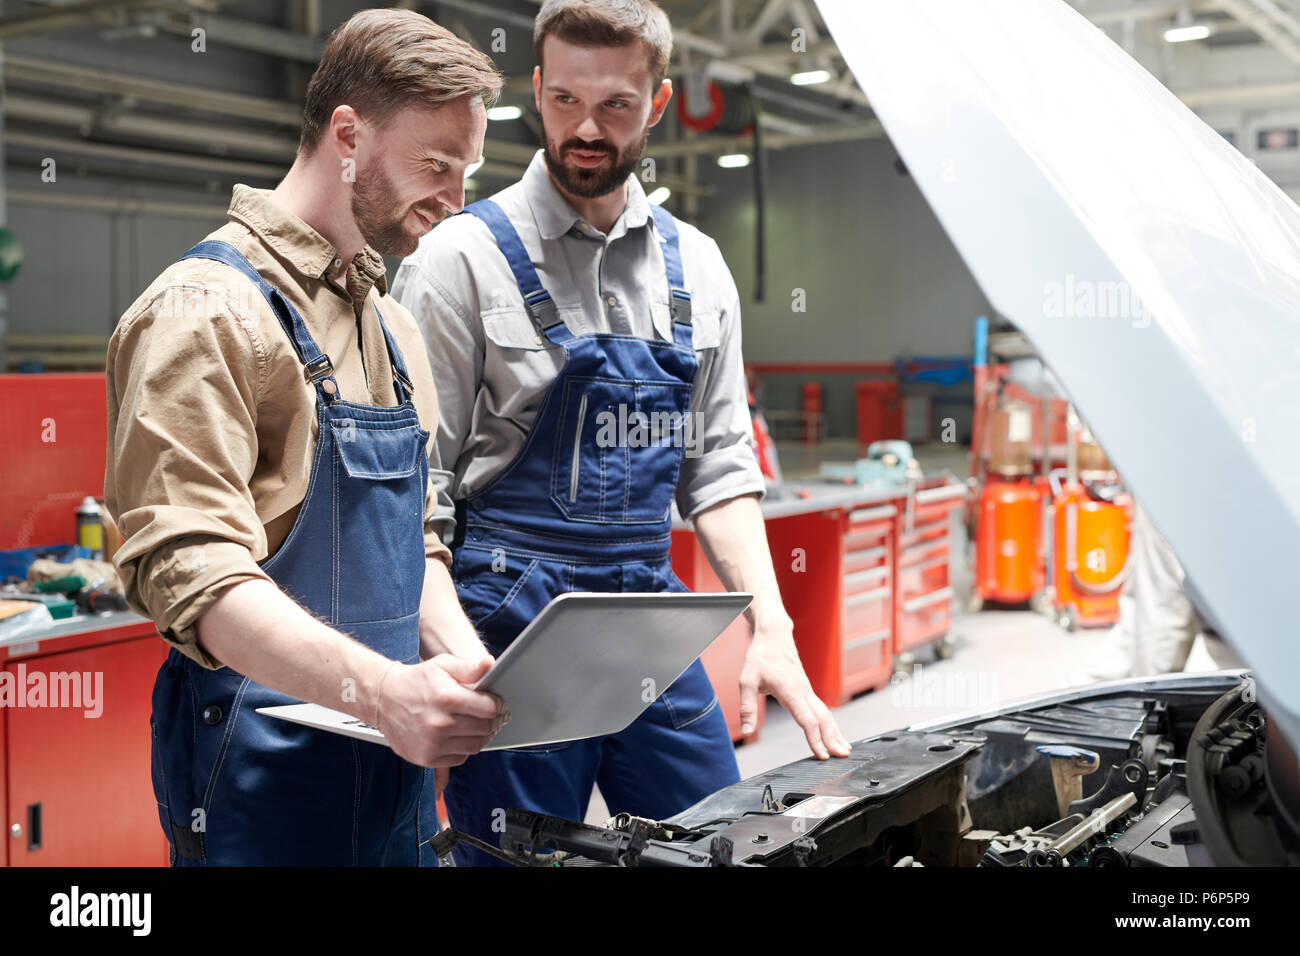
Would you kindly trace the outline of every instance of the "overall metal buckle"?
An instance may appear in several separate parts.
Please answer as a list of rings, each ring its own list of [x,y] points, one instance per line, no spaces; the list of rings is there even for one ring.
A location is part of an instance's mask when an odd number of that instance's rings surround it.
[[[414,393],[414,389],[413,385],[407,376],[395,366],[393,366],[393,378],[402,385],[410,395]]]
[[[545,289],[540,289],[524,296],[525,306],[535,327],[540,334],[560,323],[558,308],[554,300]]]
[[[692,302],[690,293],[683,289],[674,288],[670,288],[670,312],[674,322],[689,326],[692,322]]]
[[[328,355],[323,354],[318,358],[305,364],[305,375],[308,382],[313,385],[333,374],[334,368]]]

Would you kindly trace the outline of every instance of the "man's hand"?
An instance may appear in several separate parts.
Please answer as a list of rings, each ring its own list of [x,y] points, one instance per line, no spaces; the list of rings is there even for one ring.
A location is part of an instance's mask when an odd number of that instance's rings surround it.
[[[818,759],[848,756],[851,748],[841,733],[831,712],[813,691],[798,657],[791,630],[768,629],[760,633],[756,632],[742,668],[740,679],[740,710],[743,734],[750,734],[755,727],[759,694],[771,693],[794,718],[804,732],[809,746]]]
[[[850,754],[850,748],[826,705],[814,694],[798,657],[793,637],[793,624],[782,603],[765,531],[763,517],[756,498],[746,495],[713,506],[694,517],[700,545],[727,590],[753,593],[753,601],[745,613],[754,635],[741,672],[740,682],[742,734],[752,733],[756,722],[759,693],[772,693],[801,726],[812,751],[819,759]]]
[[[420,766],[442,768],[459,765],[486,745],[509,718],[505,703],[493,695],[473,690],[466,686],[479,680],[490,667],[490,657],[473,664],[451,655],[444,654],[415,665],[394,664],[382,680],[378,697],[377,725],[399,756]]]
[[[312,617],[271,581],[255,579],[230,586],[197,621],[198,644],[211,656],[236,671],[289,696],[338,709],[380,727],[398,755],[421,766],[446,767],[462,763],[468,756],[479,752],[508,719],[508,709],[497,697],[468,688],[487,672],[493,661],[479,643],[475,663],[448,654],[414,665],[398,664]]]

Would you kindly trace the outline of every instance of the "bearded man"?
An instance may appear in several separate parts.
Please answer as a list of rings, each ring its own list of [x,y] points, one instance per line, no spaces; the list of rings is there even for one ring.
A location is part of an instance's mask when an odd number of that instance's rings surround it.
[[[495,697],[470,689],[493,663],[459,604],[449,574],[450,553],[438,536],[427,464],[437,426],[436,391],[416,322],[386,291],[383,255],[408,255],[437,220],[462,208],[465,170],[481,156],[487,114],[503,82],[489,59],[439,25],[409,10],[367,10],[333,32],[307,91],[300,146],[293,166],[273,191],[235,185],[226,223],[168,267],[121,317],[107,355],[107,506],[126,540],[115,558],[131,607],[152,619],[171,648],[154,685],[151,723],[154,790],[173,865],[436,865],[428,839],[437,832],[436,787],[445,770],[483,748],[506,716]],[[258,709],[300,700],[341,710],[384,731],[392,750],[266,716]]]

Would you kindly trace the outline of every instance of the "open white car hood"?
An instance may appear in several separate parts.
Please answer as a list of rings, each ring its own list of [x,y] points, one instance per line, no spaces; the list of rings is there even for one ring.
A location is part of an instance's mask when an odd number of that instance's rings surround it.
[[[1293,743],[1300,742],[1300,639],[1296,624],[1300,545],[1300,208],[1097,28],[1061,0],[817,0],[826,24],[913,177],[992,305],[1025,333],[1060,381],[1181,560],[1201,603],[1256,674],[1265,705]]]

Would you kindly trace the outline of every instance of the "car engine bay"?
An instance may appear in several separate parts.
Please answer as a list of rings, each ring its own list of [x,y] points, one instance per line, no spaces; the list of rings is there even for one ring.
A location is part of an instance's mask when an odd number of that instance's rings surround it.
[[[1171,867],[1216,865],[1295,865],[1300,862],[1300,783],[1294,750],[1270,726],[1247,671],[1121,681],[1074,690],[984,714],[893,731],[854,743],[850,757],[821,761],[811,757],[768,771],[718,791],[674,817],[657,822],[620,813],[602,827],[518,809],[507,810],[499,855],[519,866],[798,866]],[[449,829],[432,841],[442,856],[459,840],[480,843]]]

